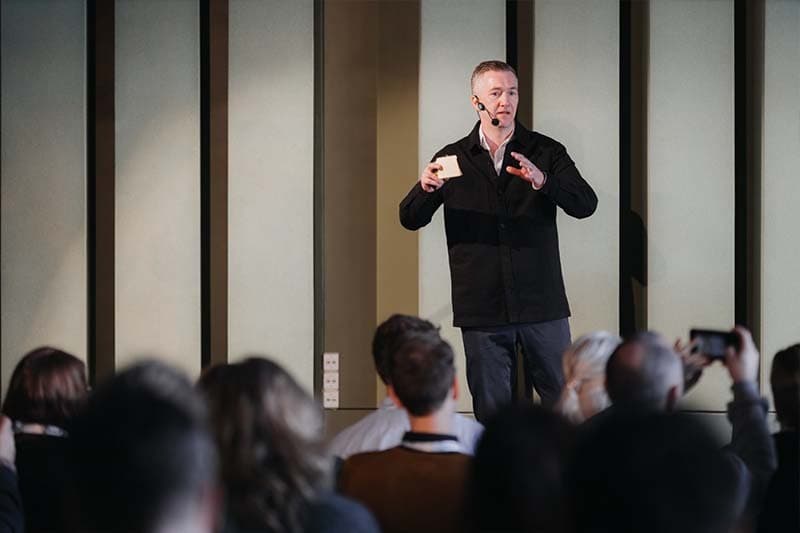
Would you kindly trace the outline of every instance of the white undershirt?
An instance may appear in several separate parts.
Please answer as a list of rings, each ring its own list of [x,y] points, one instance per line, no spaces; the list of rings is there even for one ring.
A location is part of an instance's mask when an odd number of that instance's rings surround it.
[[[487,139],[481,126],[479,129],[479,135],[481,146],[488,151],[493,161],[494,166],[497,176],[501,173],[502,164],[503,162],[507,145],[511,138],[514,132],[513,128],[511,131],[502,143],[498,147],[493,156]]]

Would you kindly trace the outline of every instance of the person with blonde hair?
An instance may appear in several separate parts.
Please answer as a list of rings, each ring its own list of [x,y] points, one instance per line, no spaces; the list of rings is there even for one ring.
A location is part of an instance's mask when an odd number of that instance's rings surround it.
[[[610,402],[605,386],[605,368],[610,355],[622,341],[620,337],[606,331],[599,331],[580,336],[563,354],[563,370],[566,382],[557,405],[556,409],[572,422],[578,424],[609,406]]]

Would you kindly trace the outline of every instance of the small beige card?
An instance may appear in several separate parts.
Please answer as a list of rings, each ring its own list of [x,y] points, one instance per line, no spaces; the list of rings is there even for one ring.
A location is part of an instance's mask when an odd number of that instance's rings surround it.
[[[438,157],[435,162],[443,166],[443,168],[436,173],[437,177],[444,179],[448,179],[462,176],[462,172],[459,166],[456,155],[449,156]]]

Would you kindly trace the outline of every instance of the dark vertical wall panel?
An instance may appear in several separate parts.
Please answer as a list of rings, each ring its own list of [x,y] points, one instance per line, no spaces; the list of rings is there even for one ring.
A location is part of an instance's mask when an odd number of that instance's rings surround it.
[[[90,380],[94,383],[113,374],[115,353],[115,271],[114,258],[115,236],[115,103],[114,78],[115,74],[114,39],[114,2],[92,0],[87,5],[88,25],[87,30],[88,50],[87,67],[87,194],[88,320],[88,332],[87,355]]]
[[[620,201],[619,207],[620,239],[619,329],[622,336],[647,328],[647,235],[646,231],[647,195],[647,147],[648,137],[647,112],[649,40],[649,2],[624,0],[620,4]]]
[[[229,9],[228,0],[202,0],[201,5],[201,233],[201,307],[202,363],[204,367],[211,364],[227,362],[228,358],[228,35]]]

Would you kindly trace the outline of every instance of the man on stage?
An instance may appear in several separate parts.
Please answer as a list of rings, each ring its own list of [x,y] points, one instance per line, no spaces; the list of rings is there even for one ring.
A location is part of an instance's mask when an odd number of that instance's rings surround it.
[[[423,171],[417,182],[400,205],[400,220],[405,229],[416,230],[428,224],[438,207],[443,204],[451,276],[454,325],[462,329],[467,365],[467,377],[477,420],[484,422],[500,407],[512,401],[512,378],[518,345],[524,354],[526,382],[534,385],[545,406],[555,404],[563,384],[561,357],[571,338],[567,319],[570,315],[561,270],[556,223],[556,206],[575,218],[586,218],[595,211],[598,199],[560,143],[536,132],[530,131],[515,120],[519,98],[517,76],[512,66],[500,61],[485,61],[476,66],[471,77],[471,102],[480,119],[468,136],[441,149]]]

